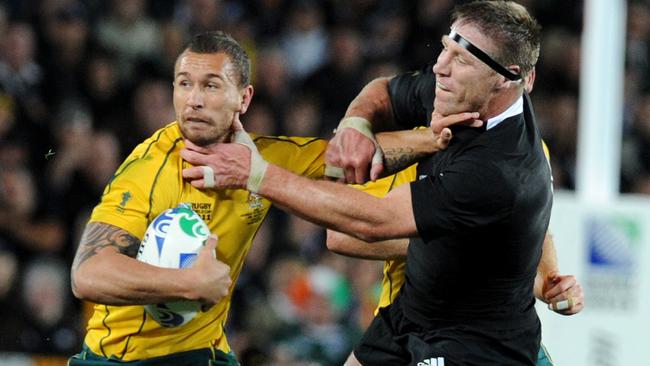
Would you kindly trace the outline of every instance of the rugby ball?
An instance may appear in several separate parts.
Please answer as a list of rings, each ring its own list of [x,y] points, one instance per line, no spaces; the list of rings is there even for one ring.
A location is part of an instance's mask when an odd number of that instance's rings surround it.
[[[160,267],[181,269],[191,267],[196,260],[199,252],[204,245],[210,233],[208,226],[187,204],[181,204],[176,207],[165,211],[155,218],[146,231],[136,258],[143,262]],[[200,303],[195,301],[178,301],[166,303],[145,305],[145,310],[156,322],[165,327],[179,327],[191,321],[200,310]]]

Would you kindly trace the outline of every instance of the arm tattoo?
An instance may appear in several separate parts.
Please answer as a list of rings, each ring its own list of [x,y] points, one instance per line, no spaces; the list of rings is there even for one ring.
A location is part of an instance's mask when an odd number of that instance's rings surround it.
[[[99,223],[89,223],[84,232],[71,269],[74,271],[84,262],[96,254],[101,250],[107,247],[112,247],[117,248],[120,253],[130,257],[135,258],[139,249],[140,244],[140,240],[124,230],[111,225]]]
[[[384,159],[385,171],[389,174],[393,174],[413,164],[423,157],[427,155],[423,153],[417,153],[411,148],[406,147],[406,148],[399,147],[397,148],[390,148],[384,150]]]

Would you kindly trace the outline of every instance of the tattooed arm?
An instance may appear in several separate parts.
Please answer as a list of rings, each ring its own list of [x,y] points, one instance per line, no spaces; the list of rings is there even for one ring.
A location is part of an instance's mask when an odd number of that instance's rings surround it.
[[[216,247],[216,239],[212,238],[201,252],[193,267],[188,269],[170,269],[153,266],[134,259],[140,246],[140,240],[124,230],[104,223],[92,222],[87,225],[73,262],[71,275],[73,292],[78,298],[109,305],[124,305],[147,304],[181,300],[197,300],[207,305],[213,305],[226,295],[231,284],[229,273],[230,268],[225,264],[215,259],[212,254]]]
[[[415,163],[426,156],[446,148],[449,142],[449,138],[443,138],[439,135],[434,134],[430,128],[413,130],[388,132],[376,134],[376,138],[382,149],[384,154],[384,169],[381,176],[387,176],[398,172]]]

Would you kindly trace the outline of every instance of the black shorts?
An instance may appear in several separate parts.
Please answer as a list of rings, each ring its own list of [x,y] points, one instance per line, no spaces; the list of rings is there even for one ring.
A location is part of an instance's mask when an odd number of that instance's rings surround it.
[[[355,358],[364,366],[392,366],[409,365],[413,366],[496,365],[535,365],[540,344],[539,321],[536,326],[496,331],[487,327],[478,327],[466,324],[444,325],[432,330],[425,329],[405,318],[398,301],[387,308],[382,308],[372,322],[354,351]]]

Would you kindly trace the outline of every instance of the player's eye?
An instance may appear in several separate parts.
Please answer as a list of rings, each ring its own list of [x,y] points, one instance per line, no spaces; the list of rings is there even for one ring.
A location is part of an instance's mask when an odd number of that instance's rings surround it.
[[[178,80],[177,83],[178,86],[181,87],[185,88],[186,87],[190,87],[191,85],[191,84],[188,80],[182,79],[180,80]]]

